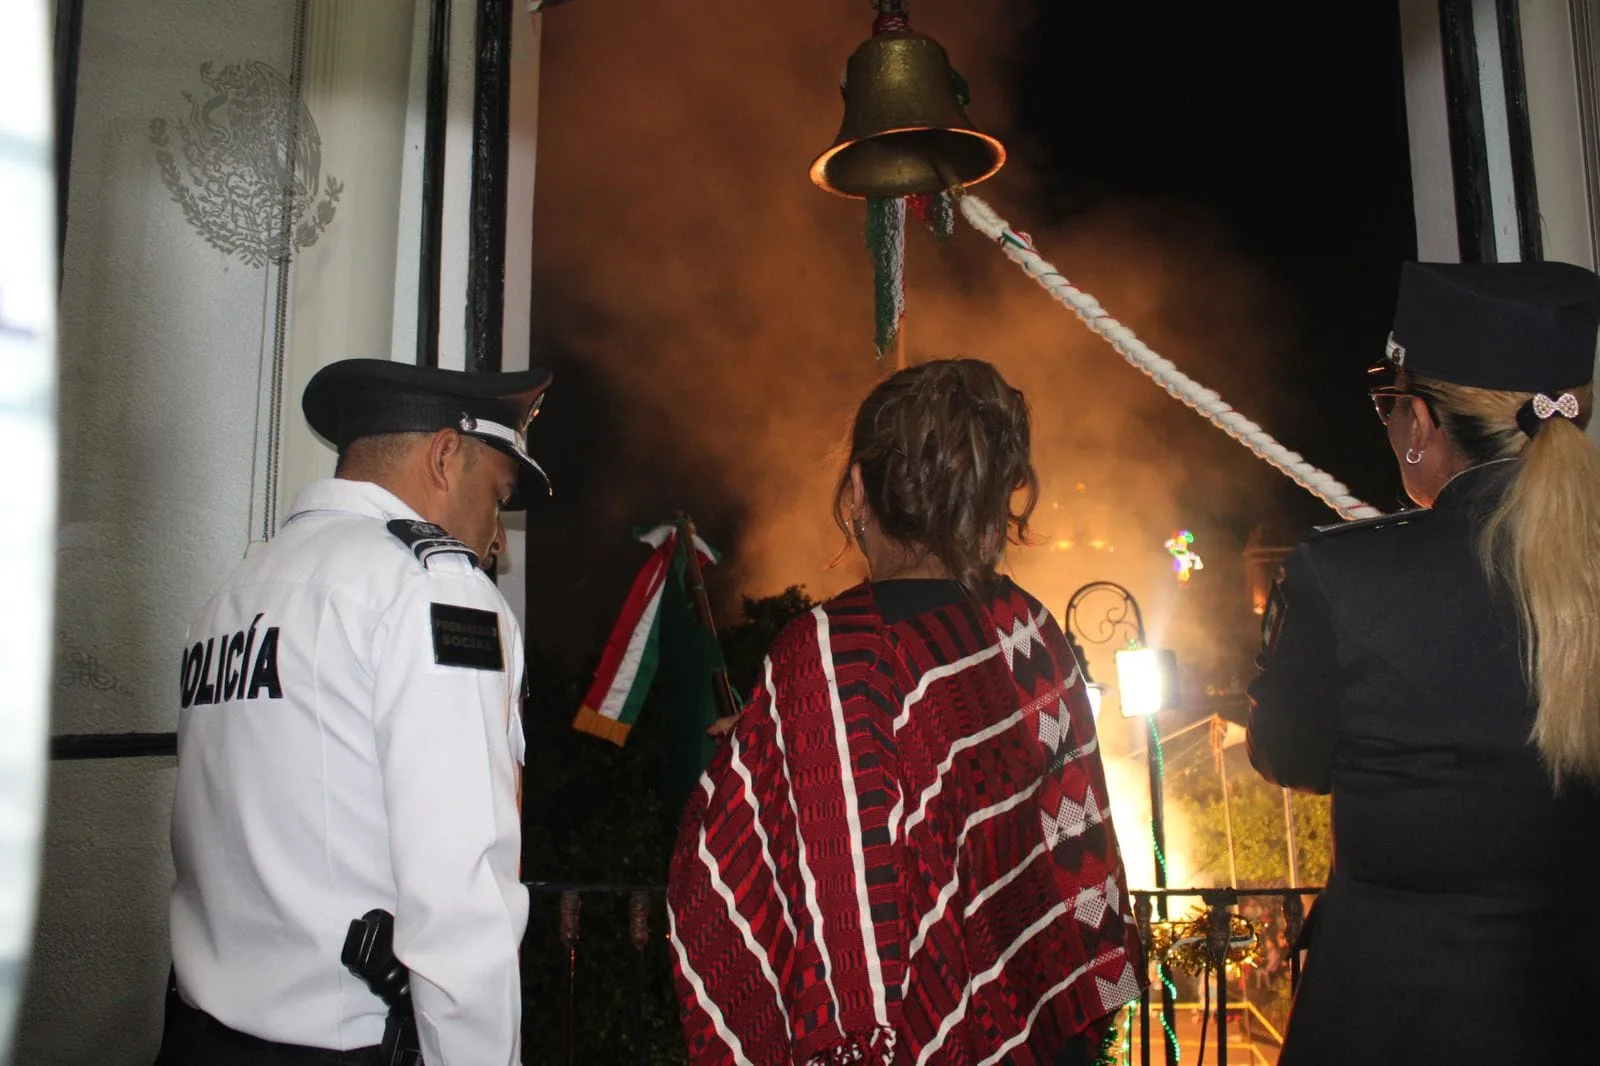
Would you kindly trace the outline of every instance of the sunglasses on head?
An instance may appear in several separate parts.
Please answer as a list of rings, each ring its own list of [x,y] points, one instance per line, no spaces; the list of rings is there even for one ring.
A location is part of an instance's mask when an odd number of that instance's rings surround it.
[[[1369,394],[1381,423],[1387,425],[1400,399],[1404,397],[1411,397],[1421,399],[1434,425],[1440,424],[1431,402],[1427,397],[1399,386],[1386,386],[1369,390]]]

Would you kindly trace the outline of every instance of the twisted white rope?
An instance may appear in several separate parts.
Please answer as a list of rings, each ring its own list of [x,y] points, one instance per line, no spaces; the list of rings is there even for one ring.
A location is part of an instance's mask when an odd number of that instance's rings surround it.
[[[978,230],[999,243],[1005,254],[1119,353],[1179,401],[1207,417],[1216,426],[1347,519],[1375,516],[1382,513],[1354,496],[1344,484],[1308,462],[1301,455],[1284,447],[1264,430],[1223,401],[1217,392],[1203,387],[1150,348],[1128,328],[1110,316],[1094,297],[1073,287],[1061,273],[1035,251],[1030,238],[1013,230],[989,205],[969,192],[957,197],[964,217]]]

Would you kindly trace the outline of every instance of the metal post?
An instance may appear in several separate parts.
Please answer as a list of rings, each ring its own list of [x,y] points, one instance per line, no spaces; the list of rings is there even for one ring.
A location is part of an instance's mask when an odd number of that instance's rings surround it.
[[[1227,1066],[1228,1058],[1227,1004],[1227,982],[1226,963],[1231,937],[1231,915],[1226,905],[1212,904],[1210,911],[1209,946],[1212,958],[1212,971],[1216,977],[1217,1066]]]
[[[1157,889],[1168,888],[1165,864],[1165,844],[1162,769],[1159,748],[1160,743],[1157,724],[1153,714],[1147,717],[1148,736],[1147,741],[1147,759],[1150,793],[1152,831],[1155,853],[1154,871]],[[1158,917],[1163,921],[1167,918],[1167,899],[1162,895],[1157,898]]]
[[[575,978],[576,950],[579,937],[579,919],[581,907],[581,898],[577,890],[562,891],[560,898],[560,931],[561,939],[568,951],[567,997],[565,1009],[565,1029],[568,1066],[573,1066],[576,1060]]]
[[[423,164],[417,317],[417,364],[426,367],[438,367],[443,221],[446,105],[448,92],[448,64],[451,0],[431,0],[430,8]]]
[[[1295,946],[1302,931],[1305,916],[1303,898],[1297,894],[1283,896],[1282,909],[1285,927],[1285,935],[1289,950],[1291,993],[1297,992],[1300,974],[1299,953]]]
[[[1145,647],[1146,638],[1141,609],[1129,590],[1113,582],[1095,581],[1078,588],[1069,598],[1065,614],[1068,636],[1075,632],[1086,641],[1102,645],[1125,639],[1134,647]],[[1160,741],[1155,716],[1151,714],[1148,721],[1147,757],[1151,797],[1151,829],[1155,853],[1155,876],[1158,889],[1166,889],[1164,817]],[[1177,1049],[1175,1045],[1175,1006],[1167,990],[1170,984],[1170,970],[1163,964],[1158,964],[1157,973],[1162,986],[1163,1043],[1167,1066],[1177,1066]],[[1089,598],[1102,593],[1110,595],[1109,605],[1091,631],[1083,626],[1081,612]],[[1143,1066],[1150,1066],[1149,1011],[1151,993],[1147,991],[1141,999],[1141,1041]],[[1164,922],[1168,916],[1166,898],[1163,892],[1156,899],[1157,914]],[[1074,640],[1074,654],[1080,650]],[[1080,655],[1080,667],[1087,661]]]
[[[1289,887],[1299,887],[1297,864],[1297,848],[1294,823],[1292,797],[1291,792],[1287,789],[1282,789],[1282,797],[1286,830],[1286,843],[1288,863]]]
[[[512,34],[510,4],[500,0],[479,0],[477,12],[472,183],[469,201],[468,316],[466,343],[466,369],[477,372],[497,372],[502,369],[508,164],[509,154],[509,102]]]
[[[1225,725],[1223,725],[1224,734],[1217,746],[1217,764],[1221,785],[1228,853],[1229,883],[1231,888],[1238,889],[1238,883],[1236,867],[1235,844],[1231,816],[1231,802],[1226,768]],[[1214,722],[1221,723],[1221,718],[1214,718]]]
[[[1151,991],[1147,986],[1140,997],[1140,1026],[1141,1066],[1151,1066],[1150,1028],[1151,1016]]]
[[[630,939],[636,950],[635,1018],[636,1034],[642,1046],[646,1038],[645,1029],[646,962],[645,952],[650,940],[649,920],[650,896],[645,890],[633,890],[629,897]]]
[[[1155,856],[1154,869],[1157,889],[1163,890],[1168,887],[1165,865],[1165,843],[1162,768],[1159,733],[1155,714],[1147,717],[1148,726],[1147,753],[1151,807],[1151,826]],[[1170,971],[1164,963],[1158,965],[1158,974],[1162,987],[1163,1042],[1168,1066],[1177,1066],[1178,1059],[1174,1045],[1175,1035],[1175,1005],[1170,994]],[[1164,922],[1168,919],[1167,899],[1164,893],[1156,898],[1157,917]]]
[[[1135,897],[1135,916],[1144,955],[1148,960],[1152,941],[1151,918],[1151,901],[1149,896],[1141,894]],[[1151,1066],[1150,1041],[1150,1023],[1151,991],[1147,985],[1140,996],[1140,1028],[1141,1066]]]

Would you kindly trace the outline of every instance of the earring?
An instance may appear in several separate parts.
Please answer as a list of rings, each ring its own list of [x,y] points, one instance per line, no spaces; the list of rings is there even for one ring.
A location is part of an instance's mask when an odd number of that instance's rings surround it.
[[[1424,451],[1410,449],[1408,448],[1404,456],[1404,461],[1410,465],[1416,465],[1420,463],[1424,455]]]
[[[864,537],[866,529],[866,524],[864,514],[858,510],[852,513],[851,518],[851,531],[854,537],[858,540]]]

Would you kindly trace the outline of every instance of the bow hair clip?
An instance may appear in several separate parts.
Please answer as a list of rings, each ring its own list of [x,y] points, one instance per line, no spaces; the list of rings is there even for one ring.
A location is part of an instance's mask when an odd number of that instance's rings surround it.
[[[1547,420],[1558,413],[1571,421],[1577,419],[1580,412],[1579,402],[1572,392],[1564,392],[1555,400],[1544,394],[1535,394],[1531,402],[1534,415],[1541,421]]]
[[[1563,392],[1556,399],[1542,393],[1535,393],[1517,412],[1516,420],[1520,429],[1530,438],[1536,436],[1548,420],[1559,415],[1570,421],[1576,421],[1581,413],[1578,398],[1571,392]]]

